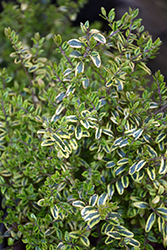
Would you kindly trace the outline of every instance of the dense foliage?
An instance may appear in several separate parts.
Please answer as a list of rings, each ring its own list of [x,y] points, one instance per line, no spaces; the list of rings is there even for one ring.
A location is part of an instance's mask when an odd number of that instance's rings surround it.
[[[115,13],[113,9],[108,13],[102,8],[102,16],[108,23],[111,29],[108,35],[102,33],[98,30],[89,27],[89,21],[81,25],[82,34],[79,38],[73,37],[67,41],[62,41],[61,35],[53,35],[53,41],[57,47],[54,60],[47,57],[44,48],[48,40],[36,33],[32,39],[33,46],[22,43],[15,31],[10,28],[5,28],[5,35],[12,44],[14,51],[11,55],[19,68],[19,76],[14,72],[12,77],[6,68],[0,71],[0,97],[1,101],[0,120],[1,139],[0,144],[1,153],[0,172],[1,193],[3,197],[2,205],[7,208],[7,214],[4,220],[6,231],[3,237],[7,237],[9,246],[20,239],[26,244],[26,249],[44,250],[61,249],[134,249],[153,249],[152,242],[162,243],[167,247],[167,200],[166,196],[167,186],[166,176],[167,170],[167,155],[166,144],[167,114],[166,116],[167,100],[166,87],[162,76],[159,71],[153,77],[146,64],[147,58],[153,58],[161,43],[160,38],[153,42],[151,37],[141,24],[141,19],[136,19],[139,10],[129,9],[129,13],[125,13],[121,20],[114,21]],[[148,84],[148,74],[154,80],[150,88]]]

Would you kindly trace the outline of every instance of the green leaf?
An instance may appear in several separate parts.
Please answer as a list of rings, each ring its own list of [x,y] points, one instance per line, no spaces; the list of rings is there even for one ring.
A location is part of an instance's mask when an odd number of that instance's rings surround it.
[[[56,205],[52,205],[50,208],[52,216],[53,216],[56,221],[58,218],[59,210],[57,206]]]
[[[88,221],[88,226],[91,228],[97,224],[99,223],[100,219],[100,215],[98,215],[92,219]]]
[[[166,215],[167,215],[167,208],[163,207],[158,207],[160,208],[156,208],[156,211],[161,214]]]
[[[155,222],[156,218],[156,215],[153,211],[148,218],[145,226],[145,231],[148,232],[150,231],[152,227]]]
[[[101,12],[105,17],[106,15],[106,11],[104,7],[101,7]]]
[[[101,61],[99,53],[96,51],[92,51],[90,55],[91,58],[95,66],[99,68],[101,64]]]
[[[90,244],[90,243],[89,239],[85,236],[80,236],[80,239],[84,246],[88,247]]]
[[[105,205],[106,201],[107,201],[108,195],[107,193],[102,193],[104,194],[101,194],[98,200],[97,204],[98,206]]]
[[[82,208],[85,207],[85,203],[83,201],[77,200],[78,201],[74,201],[72,204],[73,206]]]
[[[77,39],[72,39],[67,42],[70,46],[70,47],[77,48],[81,48],[81,46],[85,45]]]
[[[165,175],[167,171],[167,165],[162,156],[161,161],[161,162],[159,170],[159,174],[161,174]]]
[[[89,202],[90,207],[91,206],[95,206],[96,203],[98,199],[98,195],[96,194],[94,194],[94,195],[90,197]]]
[[[143,209],[145,209],[149,207],[148,204],[149,203],[143,202],[134,202],[133,205],[138,208]]]

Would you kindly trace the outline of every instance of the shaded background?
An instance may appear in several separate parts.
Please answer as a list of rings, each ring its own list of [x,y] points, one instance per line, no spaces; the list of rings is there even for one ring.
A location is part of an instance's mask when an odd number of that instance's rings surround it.
[[[155,59],[149,61],[148,65],[152,70],[154,72],[160,69],[162,73],[165,77],[165,81],[167,81],[167,0],[89,0],[85,6],[80,12],[74,24],[77,25],[81,22],[88,20],[92,22],[96,20],[103,22],[99,16],[101,6],[103,6],[108,12],[111,8],[115,8],[116,14],[116,19],[120,19],[124,13],[128,11],[129,7],[134,8],[139,8],[139,14],[138,18],[142,18],[143,20],[142,24],[145,26],[145,30],[149,31],[152,36],[154,41],[158,36],[162,40],[162,44],[159,53]],[[102,27],[103,31],[108,30],[108,27],[103,23]]]

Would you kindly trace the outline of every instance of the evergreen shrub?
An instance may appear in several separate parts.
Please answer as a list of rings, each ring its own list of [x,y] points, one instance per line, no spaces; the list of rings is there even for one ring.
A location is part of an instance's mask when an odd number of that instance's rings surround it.
[[[108,250],[121,249],[135,250],[144,249],[154,249],[152,244],[161,244],[167,247],[167,200],[166,196],[167,188],[167,137],[167,96],[165,82],[159,70],[154,76],[146,64],[147,60],[154,57],[161,43],[160,38],[153,42],[151,37],[141,24],[141,19],[137,19],[138,10],[129,9],[129,13],[125,13],[120,20],[114,21],[115,13],[113,8],[107,15],[103,7],[101,16],[108,22],[111,30],[108,34],[102,34],[100,30],[89,28],[89,22],[81,23],[82,36],[63,42],[60,34],[54,35],[53,40],[57,47],[55,60],[49,60],[42,49],[46,40],[37,33],[32,37],[33,45],[24,47],[15,31],[5,27],[5,35],[12,44],[14,51],[10,56],[14,58],[14,62],[22,67],[22,77],[16,80],[8,72],[8,68],[0,71],[0,97],[1,101],[0,118],[0,148],[1,152],[0,169],[0,175],[1,193],[3,197],[2,206],[8,210],[5,219],[1,210],[1,221],[5,223],[6,230],[2,238],[7,237],[9,246],[13,246],[20,239],[26,246],[26,250],[81,249],[104,249]],[[152,83],[150,88],[148,84],[149,78]]]

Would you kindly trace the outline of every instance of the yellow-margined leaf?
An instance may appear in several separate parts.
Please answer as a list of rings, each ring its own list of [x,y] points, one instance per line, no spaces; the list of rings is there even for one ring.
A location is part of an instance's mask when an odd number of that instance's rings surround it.
[[[146,66],[144,62],[141,62],[137,65],[144,70],[144,71],[150,75],[151,74],[151,70]]]
[[[81,233],[80,231],[71,231],[69,234],[70,237],[76,239],[78,239]]]
[[[95,139],[100,139],[102,131],[102,129],[98,127],[96,130],[95,135]]]
[[[160,133],[157,137],[155,141],[156,143],[160,143],[166,136],[166,133]]]
[[[122,184],[124,188],[127,188],[129,185],[129,177],[127,176],[122,176],[121,179]]]
[[[101,64],[101,61],[99,53],[96,51],[92,51],[90,55],[91,58],[95,66],[99,68]]]
[[[111,168],[115,166],[115,162],[113,161],[109,161],[111,162],[107,162],[106,167],[107,168]]]
[[[155,157],[157,157],[157,152],[149,145],[147,145],[147,148],[149,152],[150,156]]]
[[[68,150],[65,144],[62,140],[58,135],[54,133],[54,135],[53,133],[51,137],[54,141],[55,139],[55,141],[61,149],[63,152],[68,151]]]
[[[97,211],[94,207],[90,206],[88,206],[84,207],[81,211],[81,215],[84,216],[89,213],[92,212],[96,212]]]
[[[111,130],[107,129],[102,129],[102,133],[103,133],[111,137],[113,137],[113,132]]]
[[[98,195],[96,194],[94,194],[94,195],[90,197],[89,202],[90,207],[91,206],[95,206],[96,203],[98,199]]]
[[[129,159],[127,158],[123,158],[117,162],[117,165],[123,165],[127,163],[128,163]]]
[[[92,217],[94,218],[88,221],[88,226],[91,228],[97,224],[99,223],[100,219],[100,215],[95,216],[97,217]]]
[[[111,244],[114,240],[112,237],[108,236],[105,241],[106,246],[107,244]]]
[[[78,122],[78,118],[74,115],[69,115],[71,116],[66,116],[66,120],[70,122],[74,122],[74,123]]]
[[[72,204],[73,206],[82,208],[85,207],[85,203],[83,201],[77,200],[78,201],[74,201]]]
[[[163,232],[165,224],[165,220],[161,217],[159,215],[158,220],[158,224],[159,232]]]
[[[119,234],[126,237],[131,238],[135,235],[130,231],[124,227],[119,225],[120,226],[116,226],[116,228]]]
[[[123,187],[121,179],[119,179],[116,183],[116,187],[119,194],[122,195],[124,192],[124,187]]]
[[[84,72],[84,63],[82,61],[78,62],[78,64],[76,66],[75,71],[75,75],[76,77],[79,73],[80,74]]]
[[[69,43],[70,47],[77,48],[81,48],[82,45],[85,45],[77,39],[72,39],[68,41],[68,45]]]
[[[99,214],[99,212],[95,210],[95,211],[90,212],[83,216],[83,218],[85,221],[89,221],[91,219],[96,218]]]
[[[55,144],[55,141],[50,139],[46,140],[44,140],[41,144],[41,146],[50,146]]]
[[[84,246],[88,247],[90,244],[90,243],[89,239],[85,236],[81,235],[83,236],[80,236],[80,239]]]
[[[163,215],[167,215],[167,208],[165,207],[158,207],[160,208],[156,208],[156,211],[159,213]]]
[[[114,239],[121,239],[122,236],[116,231],[110,231],[106,233],[106,234]]]
[[[75,138],[73,138],[69,141],[71,145],[74,150],[77,150],[78,146],[77,141],[76,142]]]
[[[52,216],[53,216],[56,221],[58,218],[59,210],[57,206],[56,205],[52,205],[50,208]]]
[[[138,129],[137,132],[136,130],[134,134],[133,132],[133,136],[136,141],[141,135],[142,135],[143,131],[142,129]]]
[[[136,169],[135,167],[136,172],[140,171],[144,166],[146,163],[146,161],[142,160],[140,161],[136,164]]]
[[[103,205],[105,205],[106,201],[107,201],[108,195],[107,193],[102,193],[104,194],[101,194],[98,200],[97,204],[98,206]]]
[[[115,189],[113,184],[108,184],[107,186],[107,190],[109,197],[109,199],[111,199],[114,193]]]
[[[134,202],[133,205],[138,208],[143,209],[145,209],[149,207],[148,204],[149,203],[143,202]]]
[[[97,33],[93,35],[94,39],[99,42],[105,44],[106,43],[106,39],[105,38],[102,34],[98,33]]]
[[[75,135],[77,140],[79,140],[83,137],[82,136],[83,131],[81,126],[80,125],[76,127],[75,130]]]
[[[159,174],[165,174],[167,171],[167,165],[162,156],[161,161],[161,162],[159,170]]]
[[[56,110],[56,115],[59,115],[65,108],[64,103],[60,103],[62,104],[59,104],[58,108]]]
[[[127,238],[124,239],[125,243],[126,244],[127,244],[131,245],[135,247],[140,247],[140,242],[132,238],[125,237]]]
[[[145,227],[145,231],[148,232],[150,231],[152,227],[155,222],[156,219],[156,215],[153,211],[149,216],[146,223]]]
[[[154,180],[156,176],[155,172],[155,168],[151,166],[150,166],[146,169],[147,171],[147,173],[150,179],[153,180]]]

